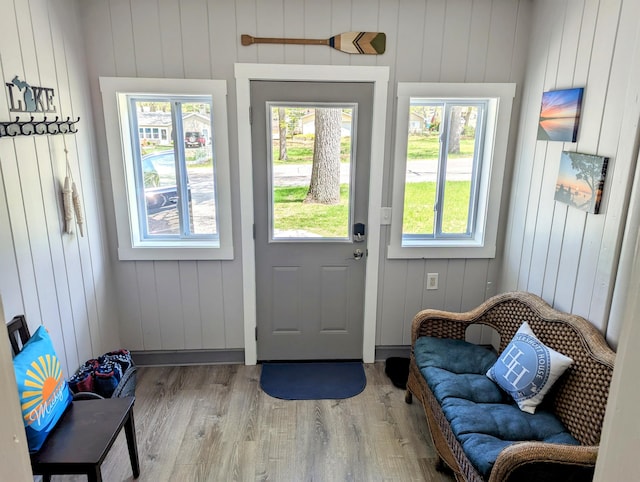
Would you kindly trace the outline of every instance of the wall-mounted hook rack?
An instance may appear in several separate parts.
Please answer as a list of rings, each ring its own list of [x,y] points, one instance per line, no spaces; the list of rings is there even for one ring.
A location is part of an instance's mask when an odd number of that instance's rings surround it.
[[[52,120],[48,119],[46,115],[43,120],[35,120],[32,115],[29,121],[20,121],[20,117],[16,117],[14,121],[4,122],[0,122],[0,137],[13,137],[21,135],[50,135],[72,133],[76,133],[77,129],[76,125],[80,118],[73,120],[68,116],[64,121],[57,116]]]

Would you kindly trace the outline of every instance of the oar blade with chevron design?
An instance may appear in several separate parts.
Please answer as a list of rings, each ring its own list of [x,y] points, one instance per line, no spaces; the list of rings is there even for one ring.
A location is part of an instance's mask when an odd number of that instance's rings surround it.
[[[377,55],[385,53],[386,43],[386,34],[381,32],[347,32],[334,36],[329,39],[329,45],[334,48],[343,52],[354,54],[368,54]]]
[[[385,53],[386,43],[386,34],[381,32],[346,32],[327,39],[276,38],[266,37],[255,37],[245,34],[241,35],[241,43],[246,46],[259,43],[280,44],[323,45],[327,45],[342,52],[353,54],[368,54],[377,55]]]

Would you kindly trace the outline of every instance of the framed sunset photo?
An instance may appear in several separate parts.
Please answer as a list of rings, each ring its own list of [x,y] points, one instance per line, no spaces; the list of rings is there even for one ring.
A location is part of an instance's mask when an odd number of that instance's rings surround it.
[[[583,88],[568,89],[543,92],[537,139],[540,140],[570,142],[576,142],[581,111],[581,107],[583,94]]]
[[[608,162],[608,158],[602,156],[563,151],[561,157],[559,172],[556,184],[554,199],[589,213],[599,214]]]

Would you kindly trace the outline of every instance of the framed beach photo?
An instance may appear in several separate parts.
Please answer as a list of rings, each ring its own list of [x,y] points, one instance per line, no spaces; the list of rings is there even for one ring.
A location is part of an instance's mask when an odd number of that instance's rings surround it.
[[[554,197],[556,201],[562,202],[587,212],[595,214],[599,214],[608,161],[608,157],[563,151],[561,157],[559,172]]]
[[[574,89],[556,90],[543,93],[538,129],[537,139],[551,141],[576,142],[581,110],[582,99],[583,95],[583,88],[572,88]]]

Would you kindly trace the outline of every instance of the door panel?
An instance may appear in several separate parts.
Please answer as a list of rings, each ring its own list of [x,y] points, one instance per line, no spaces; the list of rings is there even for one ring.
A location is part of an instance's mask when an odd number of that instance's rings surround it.
[[[288,299],[289,301],[285,303],[274,303],[272,311],[272,331],[276,333],[301,333],[300,324],[302,317],[301,297],[299,289],[301,286],[301,271],[299,267],[295,266],[274,266],[272,269],[272,282],[271,286],[273,299],[278,300]]]
[[[259,360],[334,359],[362,359],[362,347],[365,260],[354,257],[356,248],[366,254],[366,236],[361,240],[354,240],[351,227],[356,223],[367,223],[367,216],[373,83],[330,83],[251,81],[255,237],[256,249],[256,289]],[[304,202],[300,198],[308,191],[313,164],[309,160],[308,145],[322,138],[322,120],[318,109],[331,108],[334,124],[340,121],[340,200],[328,205]],[[280,117],[286,108],[288,161],[279,160]],[[337,175],[334,164],[321,174]],[[309,128],[315,129],[314,137],[309,134]],[[294,132],[296,141],[288,137]],[[333,160],[339,154],[333,151]]]
[[[349,328],[349,318],[348,303],[344,293],[348,293],[349,287],[348,279],[349,269],[343,266],[331,266],[322,268],[321,287],[320,293],[321,299],[321,332],[340,332],[347,333]]]

